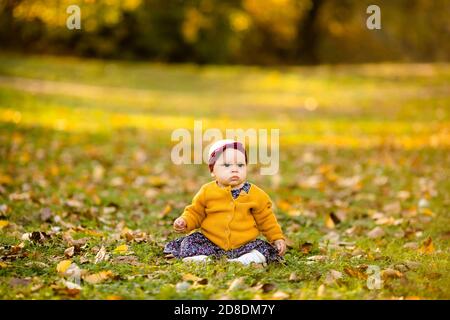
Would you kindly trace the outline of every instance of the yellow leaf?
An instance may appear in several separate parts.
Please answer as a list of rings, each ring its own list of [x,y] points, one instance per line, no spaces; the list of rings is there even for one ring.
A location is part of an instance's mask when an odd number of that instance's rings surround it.
[[[7,226],[9,223],[7,220],[0,220],[0,229],[1,229]]]
[[[428,253],[426,254],[433,253],[435,250],[435,248],[433,244],[432,239],[431,237],[428,237],[423,243],[421,247],[419,248],[419,252],[424,253]]]
[[[13,181],[11,177],[7,175],[0,174],[0,184],[12,184]]]
[[[124,244],[125,245],[121,245],[115,248],[113,252],[115,253],[122,254],[127,252],[128,250],[128,246]]]
[[[282,291],[278,291],[273,294],[272,298],[276,300],[284,300],[289,298],[290,297],[289,294],[286,293]]]
[[[8,266],[9,265],[3,262],[0,262],[0,269],[3,268],[7,268]]]
[[[202,280],[202,278],[200,278],[190,273],[188,273],[183,275],[183,280],[185,281],[189,281],[196,282]]]
[[[334,229],[335,228],[335,224],[333,220],[330,215],[331,214],[327,214],[325,218],[325,226],[330,229]]]
[[[434,212],[432,211],[428,208],[423,208],[422,210],[422,214],[425,215],[430,216],[434,216]]]
[[[89,235],[97,237],[101,237],[103,234],[104,233],[94,230],[86,230],[83,232]]]
[[[104,281],[109,279],[113,277],[114,275],[112,271],[108,270],[109,271],[102,271],[98,273],[93,274],[83,277],[83,280],[91,284],[96,284]]]
[[[70,261],[72,260],[64,260],[60,262],[59,262],[56,268],[58,273],[65,273],[67,269],[68,269],[72,262]]]
[[[173,207],[169,204],[167,204],[164,209],[161,213],[160,215],[161,217],[165,217],[167,214],[171,212],[172,208]]]

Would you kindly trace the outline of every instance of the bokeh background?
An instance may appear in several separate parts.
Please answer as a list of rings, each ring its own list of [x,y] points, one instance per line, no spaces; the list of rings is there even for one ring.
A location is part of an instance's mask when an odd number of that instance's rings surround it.
[[[167,62],[184,62],[224,64],[305,64],[392,61],[448,61],[450,52],[448,15],[449,3],[445,0],[428,1],[424,0],[369,1],[303,0],[233,0],[222,1],[206,0],[108,0],[104,1],[86,0],[82,1],[60,0],[39,1],[35,0],[3,0],[0,9],[0,40],[2,47],[27,53],[35,52],[65,54],[87,57],[153,60]],[[82,30],[69,33],[66,26],[66,8],[73,4],[79,5],[82,15]],[[366,27],[367,6],[375,4],[382,8],[382,30],[369,31]]]
[[[0,298],[171,299],[441,299],[450,297],[449,207],[450,127],[450,26],[448,19],[450,0],[399,0],[381,1],[293,0],[167,1],[153,0],[62,1],[0,0]],[[285,265],[246,269],[223,262],[201,268],[166,259],[162,253],[164,243],[176,237],[170,227],[202,184],[211,180],[206,165],[175,165],[170,160],[172,131],[183,127],[192,133],[195,120],[202,121],[203,129],[280,129],[280,171],[274,176],[260,176],[259,165],[249,166],[249,179],[270,194],[289,246]],[[381,30],[370,30],[366,28],[367,5],[376,4],[381,8]],[[66,29],[66,7],[75,4],[81,8],[81,30]],[[380,290],[367,288],[368,265],[379,266],[384,283]],[[81,283],[75,283],[66,270],[81,270]]]

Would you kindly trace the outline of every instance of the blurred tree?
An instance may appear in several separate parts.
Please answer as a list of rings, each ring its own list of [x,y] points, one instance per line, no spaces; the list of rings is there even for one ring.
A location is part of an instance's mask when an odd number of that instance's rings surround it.
[[[70,30],[66,28],[67,6],[73,4],[73,0],[0,0],[0,33],[1,49],[26,52],[67,54],[105,58],[136,59],[149,59],[168,62],[269,64],[326,63],[380,61],[448,61],[450,54],[450,26],[447,15],[450,10],[450,0],[377,0],[381,10],[382,29],[369,31],[366,27],[366,6],[373,4],[371,0],[162,0],[80,0],[82,30]]]

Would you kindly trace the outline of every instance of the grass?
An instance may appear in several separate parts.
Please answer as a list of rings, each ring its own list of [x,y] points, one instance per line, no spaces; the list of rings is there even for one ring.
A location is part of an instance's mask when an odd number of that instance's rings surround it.
[[[1,54],[0,62],[0,220],[4,221],[0,231],[0,298],[5,299],[258,299],[450,299],[450,251],[449,176],[450,66],[446,64],[387,64],[276,68],[226,66],[164,65]],[[203,131],[209,128],[280,129],[280,170],[277,176],[260,176],[257,165],[250,168],[249,179],[271,194],[279,221],[289,240],[289,248],[283,265],[247,268],[221,261],[198,266],[165,259],[162,250],[165,243],[178,236],[171,230],[171,223],[179,215],[201,185],[210,180],[206,165],[174,165],[170,160],[171,132],[179,127],[193,131],[194,120],[203,120]],[[66,259],[64,252],[69,246],[67,235],[75,239],[87,238],[87,242],[70,260],[84,271],[80,289],[68,289],[63,280],[69,277],[56,271],[58,263]],[[367,287],[367,266],[378,266],[382,274],[382,288],[373,290]],[[91,284],[84,276],[111,270],[113,276]],[[37,231],[51,235],[43,241],[22,240],[23,234]],[[145,241],[141,242],[125,237],[126,230],[145,232]],[[94,264],[97,252],[103,245],[111,258]],[[385,233],[374,240],[367,235],[378,225]],[[117,254],[113,250],[124,243],[128,245],[128,252]],[[42,208],[50,208],[50,219],[41,219]],[[236,290],[229,290],[230,285],[238,277],[242,281]],[[311,261],[313,256],[323,256],[321,261]],[[207,280],[199,284],[193,276]],[[339,277],[332,277],[333,271],[341,272]],[[187,280],[187,289],[179,284]]]

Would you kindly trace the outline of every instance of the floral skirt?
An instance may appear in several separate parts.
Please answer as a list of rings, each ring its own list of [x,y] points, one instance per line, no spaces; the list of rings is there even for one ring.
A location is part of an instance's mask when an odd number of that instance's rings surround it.
[[[244,254],[251,252],[252,250],[256,250],[265,256],[267,262],[279,262],[284,261],[282,257],[278,255],[277,249],[267,242],[259,239],[256,239],[235,249],[229,250],[223,250],[211,241],[200,232],[196,232],[189,235],[171,241],[165,245],[164,252],[166,254],[171,254],[177,258],[182,258],[200,255],[212,256],[219,259],[222,256],[232,259],[237,258]]]

